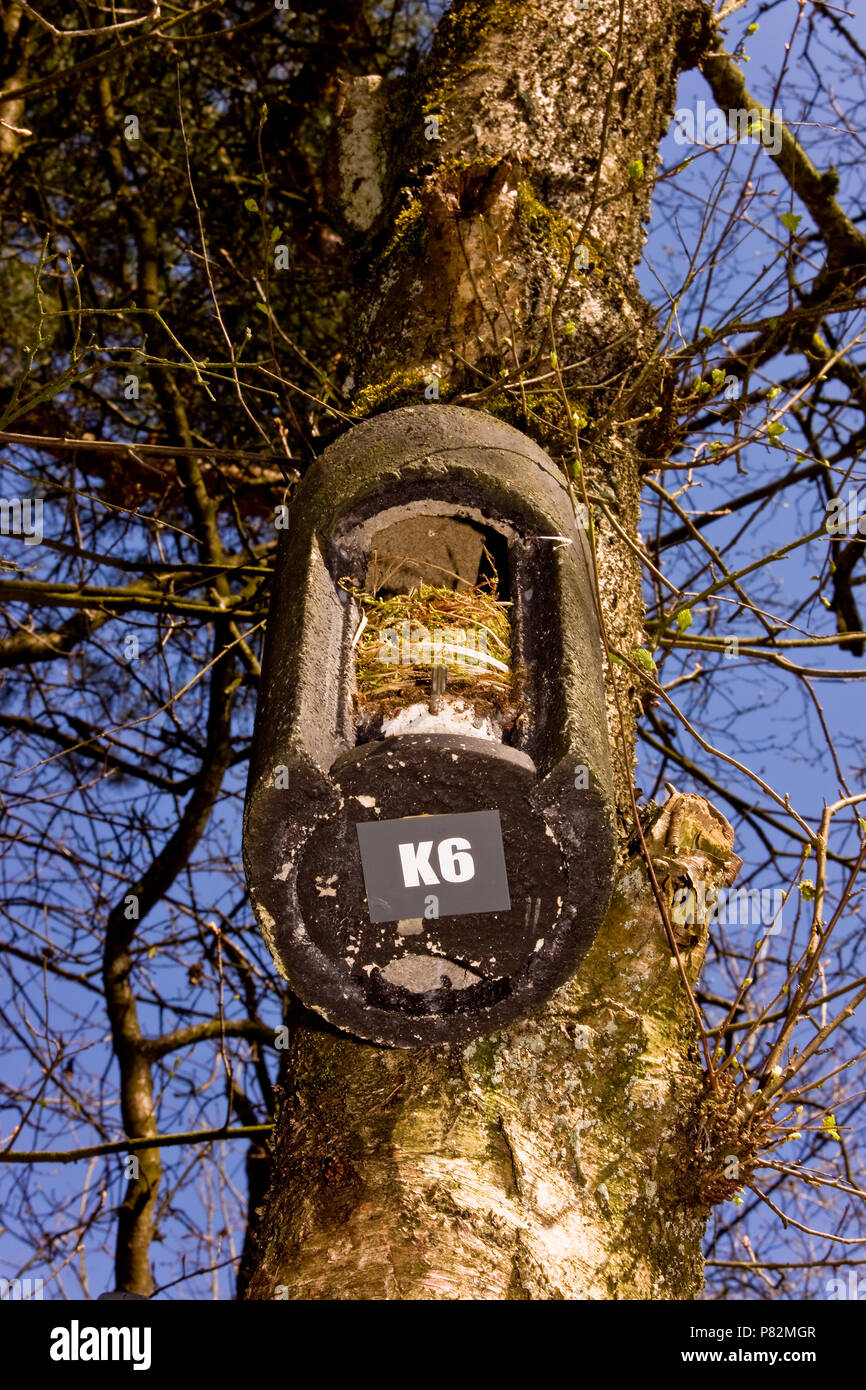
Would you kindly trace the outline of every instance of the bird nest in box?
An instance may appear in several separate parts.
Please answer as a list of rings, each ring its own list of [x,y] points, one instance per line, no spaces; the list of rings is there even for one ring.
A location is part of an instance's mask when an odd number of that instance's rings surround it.
[[[384,722],[421,705],[434,717],[443,706],[465,711],[478,723],[482,721],[499,736],[516,721],[520,703],[517,674],[512,668],[510,604],[498,598],[495,577],[460,589],[420,584],[409,592],[384,595],[360,590],[344,580],[342,585],[360,605],[361,618],[353,639],[355,662],[355,713],[360,737],[382,737]]]

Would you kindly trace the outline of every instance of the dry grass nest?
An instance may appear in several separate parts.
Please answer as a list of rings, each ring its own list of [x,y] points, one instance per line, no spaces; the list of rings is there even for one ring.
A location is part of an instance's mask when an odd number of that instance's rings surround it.
[[[434,663],[447,669],[447,694],[471,703],[478,713],[496,712],[505,718],[516,716],[518,700],[516,673],[512,670],[510,604],[498,598],[496,580],[486,580],[475,586],[458,589],[421,584],[410,592],[385,596],[360,590],[345,579],[340,584],[358,603],[363,613],[354,638],[356,708],[359,714],[390,714],[419,701],[429,701]]]

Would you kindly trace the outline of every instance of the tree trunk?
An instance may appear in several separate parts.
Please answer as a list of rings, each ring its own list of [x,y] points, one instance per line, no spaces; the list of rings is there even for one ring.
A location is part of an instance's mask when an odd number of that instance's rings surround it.
[[[348,381],[358,416],[430,397],[437,381],[439,398],[492,410],[537,439],[576,478],[577,496],[604,497],[608,514],[594,516],[601,607],[610,646],[627,654],[641,645],[642,604],[636,552],[642,439],[634,422],[662,403],[662,380],[652,355],[657,330],[634,282],[661,138],[672,116],[677,75],[699,55],[709,36],[704,6],[661,0],[621,9],[593,0],[464,0],[444,16],[426,64],[399,85],[363,77],[346,90],[333,166],[334,189],[359,269],[358,337]],[[636,681],[626,665],[606,671],[611,742],[623,836],[618,884],[606,923],[577,975],[535,1017],[467,1045],[410,1051],[382,1049],[342,1036],[303,1012],[293,1028],[274,1141],[274,1176],[259,1230],[258,1264],[245,1294],[251,1298],[591,1298],[693,1298],[701,1288],[705,1185],[695,1177],[696,1116],[704,1082],[693,1012],[643,861],[630,847]],[[733,870],[731,827],[697,797],[674,798],[647,838],[667,898],[685,875],[719,885]],[[696,979],[707,940],[703,929],[678,942],[687,975]]]

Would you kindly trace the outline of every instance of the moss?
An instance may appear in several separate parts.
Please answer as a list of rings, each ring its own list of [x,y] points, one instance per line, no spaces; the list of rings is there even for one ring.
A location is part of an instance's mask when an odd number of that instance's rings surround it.
[[[339,1079],[339,1067],[335,1061],[328,1061],[315,1068],[304,1068],[297,1073],[296,1082],[298,1090],[303,1092],[309,1099],[314,1098],[330,1088]]]
[[[364,387],[358,394],[355,400],[352,412],[353,417],[357,419],[363,418],[395,408],[400,405],[416,403],[423,398],[423,393],[426,382],[426,374],[419,368],[395,370],[382,382]]]
[[[390,238],[381,254],[381,260],[385,261],[394,257],[398,252],[405,254],[410,259],[414,257],[420,248],[424,226],[424,218],[422,204],[418,198],[413,198],[408,204],[395,218]]]
[[[435,114],[439,116],[439,138],[443,138],[448,128],[447,105],[460,91],[467,78],[474,73],[480,73],[485,70],[481,64],[464,64],[455,68],[451,75],[443,75],[436,85],[429,88],[422,94],[421,102],[424,115]]]
[[[564,450],[571,449],[572,439],[571,431],[560,394],[555,390],[527,392],[522,399],[513,388],[508,392],[485,402],[485,408],[488,413],[524,432],[528,433],[555,458],[560,458]],[[524,412],[523,399],[527,404]]]
[[[505,27],[524,12],[534,8],[534,0],[464,0],[464,4],[453,5],[439,22],[431,63],[445,67],[458,65],[475,53],[480,45],[490,34]]]
[[[487,159],[457,155],[449,155],[437,163],[436,168],[437,179],[443,186],[454,189],[461,201],[461,211],[463,207],[463,198],[467,189],[473,187],[481,189],[488,185],[491,179],[495,177],[502,167],[500,159]]]
[[[497,1074],[500,1047],[497,1035],[484,1035],[477,1038],[464,1049],[462,1057],[463,1066],[471,1071],[474,1082],[486,1089],[497,1089],[499,1085]]]
[[[526,233],[535,245],[554,257],[563,269],[568,265],[577,235],[576,228],[568,219],[556,213],[541,200],[528,180],[523,180],[518,186],[518,217]],[[603,277],[617,268],[603,243],[589,232],[584,232],[576,246],[585,248],[589,265],[581,264],[580,256],[575,256],[573,273],[585,275],[596,269]]]
[[[644,1079],[647,1061],[646,1039],[621,1028],[611,1039],[596,1030],[592,1056],[598,1066],[588,1086],[595,1099],[595,1125],[600,1127],[610,1124],[612,1144],[621,1122],[623,1098],[631,1092],[634,1084]]]
[[[428,65],[422,97],[422,108],[425,113],[441,112],[441,107],[459,90],[461,82],[470,72],[483,70],[477,65],[472,65],[470,61],[487,37],[506,26],[523,13],[534,8],[534,0],[466,0],[450,8],[439,22],[434,45]]]
[[[537,196],[530,182],[524,179],[518,186],[518,218],[531,240],[553,254],[564,264],[568,263],[574,231],[571,223],[547,207]]]

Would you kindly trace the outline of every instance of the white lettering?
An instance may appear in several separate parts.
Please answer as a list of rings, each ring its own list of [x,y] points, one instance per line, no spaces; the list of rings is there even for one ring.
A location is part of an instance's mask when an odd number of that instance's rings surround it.
[[[433,840],[420,843],[417,847],[411,843],[398,845],[405,887],[418,887],[423,880],[424,884],[438,884],[439,880],[430,866],[429,858],[433,845]]]
[[[471,853],[464,852],[471,850],[471,842],[465,838],[455,837],[441,842],[438,847],[438,856],[440,871],[444,880],[454,883],[466,882],[475,876],[474,862]]]

